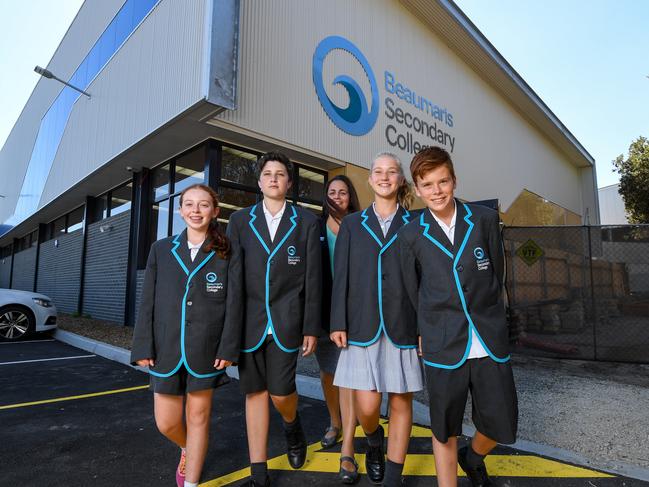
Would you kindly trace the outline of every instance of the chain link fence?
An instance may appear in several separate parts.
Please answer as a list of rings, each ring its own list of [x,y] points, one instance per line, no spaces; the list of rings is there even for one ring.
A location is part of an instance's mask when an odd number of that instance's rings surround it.
[[[516,352],[540,356],[607,361],[649,363],[649,225],[625,225],[621,226],[547,227],[506,227],[503,231],[505,251],[507,258],[507,289],[509,308],[511,338]]]

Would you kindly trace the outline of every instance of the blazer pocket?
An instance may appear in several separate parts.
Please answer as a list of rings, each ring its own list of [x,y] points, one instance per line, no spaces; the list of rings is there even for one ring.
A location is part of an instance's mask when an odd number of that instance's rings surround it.
[[[425,338],[422,345],[424,353],[436,353],[443,349],[445,344],[447,323],[447,315],[444,313],[431,313],[431,318],[428,322],[428,329],[425,333]]]

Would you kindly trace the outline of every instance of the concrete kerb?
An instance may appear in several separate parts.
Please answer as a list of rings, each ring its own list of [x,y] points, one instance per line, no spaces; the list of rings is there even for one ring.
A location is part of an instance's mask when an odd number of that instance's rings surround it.
[[[605,472],[629,477],[649,482],[649,469],[620,463],[611,464],[603,466],[594,464],[592,460],[567,450],[525,440],[519,440],[511,447],[561,461],[592,468]],[[128,350],[59,329],[54,334],[54,338],[60,341],[111,360],[131,367],[146,373],[148,369],[130,364],[130,354]],[[298,395],[318,400],[324,400],[319,378],[317,378],[298,374],[296,380]],[[430,426],[429,411],[428,406],[418,401],[413,401],[413,422],[423,426]],[[464,423],[463,428],[463,435],[472,436],[475,432],[474,425]],[[239,375],[237,367],[228,367],[227,372],[230,377],[238,379]],[[387,415],[387,395],[384,395],[381,407],[381,414]]]

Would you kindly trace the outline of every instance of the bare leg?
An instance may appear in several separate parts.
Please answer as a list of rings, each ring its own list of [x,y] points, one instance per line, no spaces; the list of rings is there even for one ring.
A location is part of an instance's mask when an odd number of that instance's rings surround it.
[[[182,396],[168,394],[154,393],[154,415],[157,427],[161,433],[171,441],[183,449],[186,444],[186,438],[187,434],[185,424],[183,418],[183,405],[184,397]]]
[[[379,424],[380,408],[382,397],[381,393],[374,391],[353,390],[353,395],[354,399],[353,403],[355,412],[360,423],[363,429],[366,433],[370,433],[375,432]]]
[[[341,387],[339,390],[341,417],[342,417],[343,435],[343,440],[341,450],[341,456],[345,456],[354,457],[354,440],[357,421],[353,403],[353,390]],[[342,467],[346,470],[350,471],[354,470],[354,466],[348,462],[343,462]]]
[[[293,392],[291,395],[282,396],[270,395],[271,399],[276,409],[280,414],[285,423],[291,423],[296,420],[297,411],[298,397],[297,392]]]
[[[438,487],[457,487],[457,437],[450,437],[446,443],[439,442],[433,434],[432,440],[435,463],[437,474]]]
[[[403,464],[406,458],[412,427],[412,393],[405,393],[401,394],[389,394],[390,415],[389,418],[389,434],[387,454],[388,459],[396,463]]]
[[[268,402],[269,396],[268,391],[246,394],[246,422],[249,452],[250,459],[251,463],[267,462],[267,449],[269,422],[269,406]]]
[[[203,466],[208,445],[210,418],[213,393],[213,389],[210,389],[187,393],[186,411],[187,433],[186,460],[186,480],[189,482],[199,482]]]
[[[482,456],[486,456],[497,444],[497,442],[491,439],[480,432],[476,431],[471,443],[471,447],[474,452]]]
[[[321,370],[320,375],[321,383],[330,418],[330,425],[339,429],[342,429],[341,414],[339,396],[339,388],[333,385],[334,376]]]

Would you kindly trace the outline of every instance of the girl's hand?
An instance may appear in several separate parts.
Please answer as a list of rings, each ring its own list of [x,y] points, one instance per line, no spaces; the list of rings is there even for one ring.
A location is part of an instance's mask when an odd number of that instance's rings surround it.
[[[219,359],[217,358],[214,363],[214,367],[218,370],[222,370],[232,365],[232,361],[230,361],[223,359]]]
[[[302,352],[303,350],[302,356],[307,356],[314,352],[316,348],[317,344],[317,337],[313,336],[304,336],[303,341]]]
[[[143,367],[152,367],[155,365],[154,360],[155,359],[148,358],[147,359],[143,359],[136,361],[137,365]]]
[[[335,331],[330,334],[330,339],[335,343],[338,348],[346,348],[347,346],[347,333],[344,331]]]

